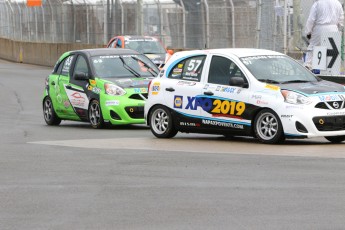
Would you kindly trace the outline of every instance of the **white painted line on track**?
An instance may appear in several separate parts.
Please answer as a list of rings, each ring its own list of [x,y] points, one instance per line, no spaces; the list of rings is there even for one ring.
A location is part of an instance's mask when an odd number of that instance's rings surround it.
[[[345,158],[344,143],[340,144],[320,143],[322,142],[312,143],[295,143],[291,145],[286,144],[282,145],[267,145],[258,143],[251,140],[239,141],[235,141],[223,139],[207,138],[173,138],[169,139],[147,138],[115,138],[111,139],[88,139],[70,140],[48,141],[27,142],[31,144],[37,144],[59,146],[83,148],[114,149],[148,150],[167,151],[189,152],[204,153],[218,153],[239,154],[262,155],[287,156],[312,157],[337,158]]]

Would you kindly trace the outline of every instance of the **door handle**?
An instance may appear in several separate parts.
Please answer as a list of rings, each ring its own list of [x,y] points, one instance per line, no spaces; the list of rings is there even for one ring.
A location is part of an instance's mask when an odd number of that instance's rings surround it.
[[[51,85],[55,85],[55,82],[53,81],[52,80]]]
[[[166,91],[173,92],[175,91],[175,89],[171,87],[167,88],[166,87]]]
[[[206,91],[205,93],[204,91],[204,95],[209,95],[210,96],[214,95],[214,93],[210,91]]]

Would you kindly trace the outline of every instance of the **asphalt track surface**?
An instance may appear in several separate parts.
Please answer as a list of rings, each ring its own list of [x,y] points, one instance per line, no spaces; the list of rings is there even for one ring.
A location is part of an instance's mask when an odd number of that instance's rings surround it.
[[[252,138],[242,138],[226,139],[221,136],[190,134],[178,134],[174,139],[164,140],[155,138],[145,125],[115,127],[102,130],[93,130],[88,123],[64,122],[58,127],[47,126],[43,120],[42,101],[45,77],[51,72],[51,68],[0,61],[0,229],[35,229],[160,229],[345,229],[345,144],[331,144],[322,138],[303,140],[288,141],[281,145],[262,145]]]

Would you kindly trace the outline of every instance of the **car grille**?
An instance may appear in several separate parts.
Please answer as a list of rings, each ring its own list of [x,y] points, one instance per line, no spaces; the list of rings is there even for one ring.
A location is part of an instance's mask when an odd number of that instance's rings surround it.
[[[316,127],[319,131],[336,131],[345,130],[345,116],[327,116],[325,117],[315,117],[314,116],[313,121]]]
[[[140,94],[133,94],[130,96],[128,97],[131,99],[140,100],[144,100],[145,97],[147,100],[148,96],[148,93],[142,93]]]
[[[142,106],[128,106],[130,107],[125,107],[125,110],[130,117],[134,119],[143,119],[144,117],[144,107]]]
[[[343,109],[345,105],[344,101],[331,101],[327,102],[319,102],[315,107],[315,108],[324,109],[332,110],[335,109]]]

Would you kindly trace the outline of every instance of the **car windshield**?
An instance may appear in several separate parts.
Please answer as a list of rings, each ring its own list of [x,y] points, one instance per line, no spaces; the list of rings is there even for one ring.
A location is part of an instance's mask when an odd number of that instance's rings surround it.
[[[125,43],[125,48],[127,48],[135,50],[140,53],[149,54],[159,54],[166,53],[166,52],[164,48],[160,42],[156,40],[146,40],[142,39],[144,40],[127,40]]]
[[[300,83],[305,82],[315,82],[319,80],[318,78],[314,76],[311,72],[291,58],[285,56],[269,55],[264,55],[260,56],[253,56],[241,58],[241,60],[255,78],[262,82],[270,83],[275,84]]]
[[[97,77],[104,78],[117,78],[138,77],[154,77],[159,71],[154,63],[153,63],[144,55],[107,55],[101,56],[94,56],[90,59],[94,70]]]

